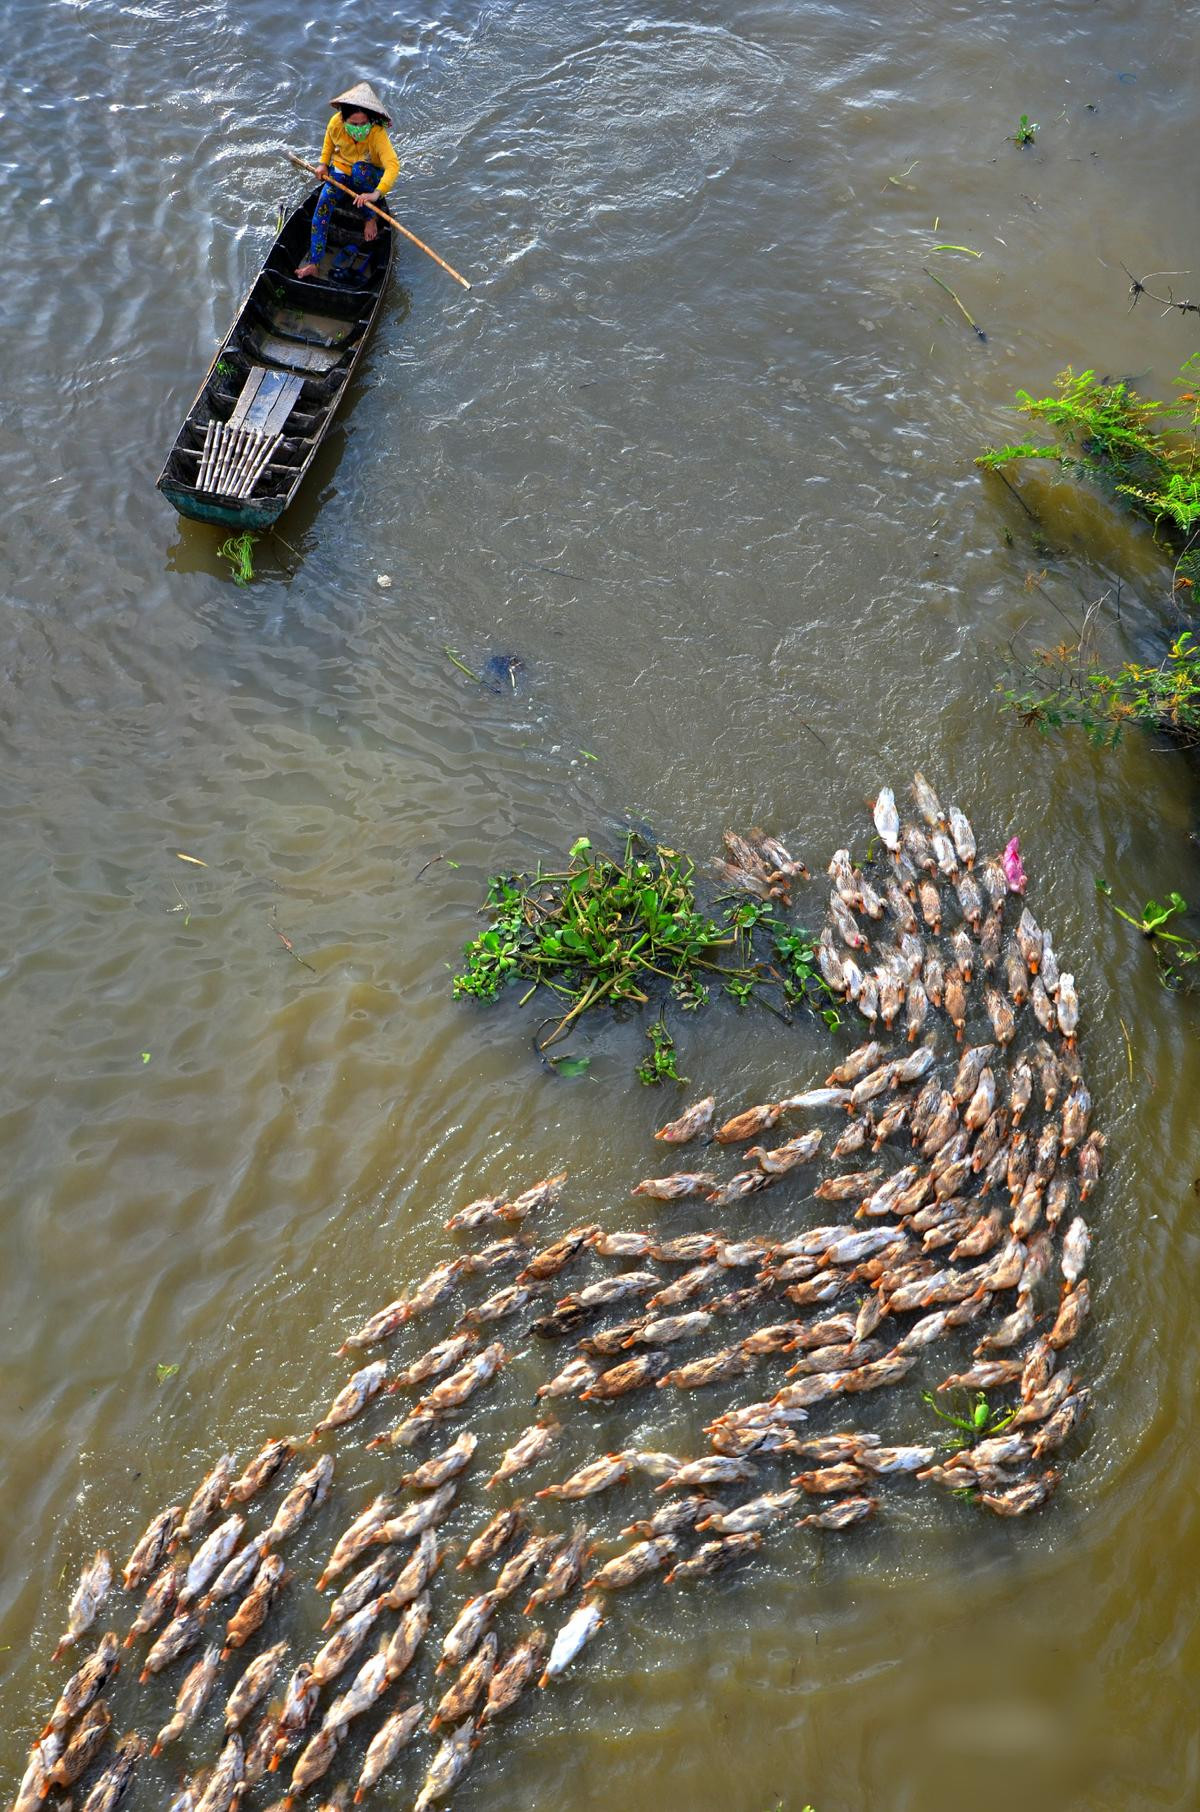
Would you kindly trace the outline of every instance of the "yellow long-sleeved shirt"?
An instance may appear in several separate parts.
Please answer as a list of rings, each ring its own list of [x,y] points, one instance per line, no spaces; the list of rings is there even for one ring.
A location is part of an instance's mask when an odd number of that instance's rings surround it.
[[[384,173],[378,184],[379,195],[386,195],[393,185],[399,172],[400,164],[384,127],[375,123],[365,139],[357,141],[347,132],[340,112],[333,115],[327,128],[319,162],[344,174],[348,174],[356,162],[367,162],[382,168]]]

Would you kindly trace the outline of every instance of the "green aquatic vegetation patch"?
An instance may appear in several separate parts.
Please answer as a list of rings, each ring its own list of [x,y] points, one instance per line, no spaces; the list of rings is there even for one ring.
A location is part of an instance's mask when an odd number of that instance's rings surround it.
[[[1187,360],[1175,381],[1176,397],[1168,403],[1141,396],[1129,383],[1098,380],[1094,371],[1063,371],[1056,380],[1054,394],[1038,398],[1019,391],[1017,404],[1030,419],[1053,429],[1057,437],[1050,445],[1027,441],[984,450],[975,463],[1004,477],[1004,468],[1028,459],[1050,460],[1149,522],[1173,559],[1173,592],[1183,600],[1195,595],[1200,573],[1200,356]],[[1004,705],[1040,731],[1080,728],[1097,747],[1115,747],[1128,723],[1159,730],[1185,745],[1200,742],[1200,649],[1189,632],[1175,638],[1158,664],[1129,661],[1110,671],[1084,658],[1080,645],[1042,653],[1017,685],[1000,685]]]
[[[482,908],[489,925],[465,946],[463,966],[453,979],[453,996],[492,1003],[514,984],[524,984],[523,1006],[542,988],[551,991],[561,1009],[543,1050],[590,1009],[673,1001],[682,1011],[697,1011],[707,1003],[713,983],[744,1004],[755,998],[783,1013],[804,1005],[822,1014],[832,1029],[838,1022],[808,933],[783,918],[776,904],[746,900],[701,902],[694,862],[686,856],[630,833],[619,858],[595,849],[587,836],[576,839],[564,870],[492,876]],[[678,1080],[673,1040],[661,1016],[650,1030],[651,1051],[637,1067],[643,1081]]]
[[[1188,911],[1188,903],[1178,891],[1172,889],[1165,904],[1152,898],[1146,902],[1139,917],[1112,901],[1112,884],[1098,877],[1095,883],[1098,895],[1108,901],[1116,915],[1137,930],[1151,945],[1163,986],[1174,989],[1195,986],[1200,960],[1200,942],[1177,931],[1167,931],[1167,925]]]
[[[1025,684],[999,687],[1004,707],[1015,712],[1023,722],[1045,734],[1065,728],[1080,728],[1096,747],[1116,747],[1129,723],[1162,731],[1186,746],[1200,745],[1200,650],[1191,632],[1184,632],[1172,642],[1162,661],[1156,665],[1127,661],[1112,671],[1080,663],[1074,651],[1059,650],[1041,654],[1035,667],[1023,674]]]
[[[662,1019],[651,1023],[646,1034],[652,1049],[636,1067],[635,1073],[639,1081],[645,1086],[657,1086],[669,1081],[684,1083],[689,1079],[680,1076],[677,1067],[677,1054],[673,1037]]]
[[[951,1427],[956,1432],[942,1437],[948,1447],[958,1451],[963,1445],[974,1445],[1001,1432],[1015,1418],[1015,1409],[992,1406],[986,1392],[980,1391],[971,1396],[964,1394],[966,1402],[960,1402],[958,1409],[944,1409],[932,1392],[922,1392],[922,1400],[930,1407],[937,1418]]]
[[[1100,380],[1092,369],[1077,374],[1069,367],[1057,376],[1053,395],[1036,398],[1022,390],[1017,393],[1018,408],[1033,421],[1052,427],[1058,439],[1049,445],[1026,441],[983,450],[975,463],[992,472],[1024,459],[1046,459],[1058,463],[1063,470],[1095,483],[1184,545],[1185,554],[1200,528],[1200,357],[1198,353],[1186,362],[1174,382],[1178,395],[1169,403],[1141,396],[1129,383]]]

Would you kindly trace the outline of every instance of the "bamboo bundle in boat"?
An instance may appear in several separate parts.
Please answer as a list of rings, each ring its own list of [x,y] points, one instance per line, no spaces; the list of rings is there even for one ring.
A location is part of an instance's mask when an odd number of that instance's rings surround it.
[[[271,437],[259,434],[232,476],[230,487],[232,494],[241,497],[249,496],[262,472],[280,446],[283,438],[282,433]]]
[[[209,420],[206,428],[204,441],[200,454],[200,461],[196,483],[197,490],[204,490],[213,453],[218,441],[220,425],[215,417]]]
[[[209,487],[214,492],[227,494],[229,490],[229,478],[234,466],[245,446],[251,431],[240,427],[232,430],[226,425],[223,439],[222,450]]]
[[[248,497],[278,451],[284,439],[283,432],[270,436],[262,430],[244,427],[233,428],[213,419],[208,423],[202,448],[188,450],[198,462],[196,490],[236,497]]]
[[[263,449],[269,442],[269,437],[261,431],[256,431],[248,440],[230,478],[230,490],[233,495],[242,495],[245,475],[256,463]]]

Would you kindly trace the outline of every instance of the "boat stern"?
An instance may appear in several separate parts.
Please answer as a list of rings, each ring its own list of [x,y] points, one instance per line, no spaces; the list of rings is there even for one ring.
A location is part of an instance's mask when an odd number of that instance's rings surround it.
[[[221,502],[164,476],[157,481],[157,487],[180,514],[191,519],[242,530],[260,530],[270,528],[278,519],[286,503],[286,498]]]

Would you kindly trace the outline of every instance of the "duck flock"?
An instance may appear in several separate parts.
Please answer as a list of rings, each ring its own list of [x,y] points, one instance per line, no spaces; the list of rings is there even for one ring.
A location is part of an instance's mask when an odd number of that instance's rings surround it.
[[[824,979],[867,1036],[822,1079],[724,1118],[708,1096],[655,1134],[663,1146],[702,1148],[698,1163],[642,1178],[631,1195],[652,1210],[640,1229],[575,1222],[565,1207],[566,1174],[469,1203],[445,1222],[454,1248],[420,1283],[349,1331],[339,1351],[358,1364],[310,1433],[311,1464],[295,1434],[277,1434],[251,1459],[222,1454],[200,1483],[151,1517],[118,1574],[105,1548],[83,1568],[55,1655],[85,1653],[34,1739],[13,1812],[114,1812],[136,1778],[174,1812],[230,1812],[241,1799],[276,1812],[310,1794],[321,1807],[412,1795],[417,1812],[445,1799],[518,1714],[578,1662],[625,1590],[680,1591],[754,1557],[792,1531],[848,1531],[880,1513],[887,1492],[945,1489],[1001,1517],[1022,1517],[1047,1502],[1091,1397],[1074,1364],[1074,1344],[1089,1312],[1089,1228],[1080,1210],[1099,1179],[1104,1147],[1076,1054],[1076,987],[1028,909],[1018,846],[978,862],[971,825],[916,776],[918,823],[902,824],[890,789],[874,801],[877,858],[857,868],[843,849],[829,863],[833,891],[816,950]],[[778,845],[730,840],[726,877],[779,897],[805,869]],[[917,1443],[899,1444],[880,1393],[903,1382],[966,1410],[956,1439],[921,1405]],[[379,1488],[365,1503],[339,1493],[338,1448],[368,1448]],[[493,1439],[492,1395],[501,1376],[526,1383],[526,1425]],[[325,1558],[316,1579],[289,1563],[302,1524]],[[302,1641],[315,1593],[324,1595],[321,1636]],[[278,1609],[305,1595],[310,1610],[290,1618]]]

